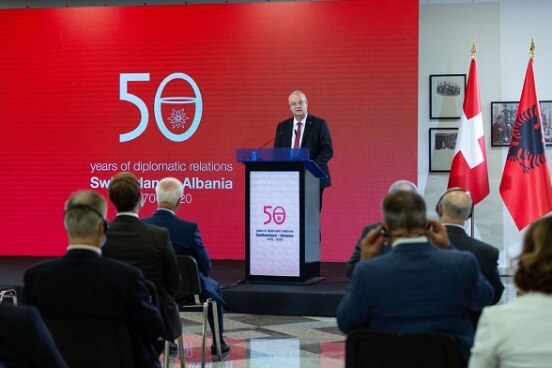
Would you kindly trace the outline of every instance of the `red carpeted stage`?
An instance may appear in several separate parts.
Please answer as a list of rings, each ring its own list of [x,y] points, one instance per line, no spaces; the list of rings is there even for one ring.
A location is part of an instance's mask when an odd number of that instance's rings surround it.
[[[223,289],[224,298],[226,302],[226,310],[236,313],[311,316],[335,316],[337,307],[346,290],[349,281],[345,276],[344,263],[320,263],[321,275],[326,279],[311,285],[265,284],[251,284],[242,282],[245,275],[245,262],[232,260],[213,260],[211,277],[218,281]],[[49,258],[41,257],[12,257],[2,256],[0,260],[0,286],[13,286],[21,296],[23,281],[23,275],[26,269],[33,264]]]

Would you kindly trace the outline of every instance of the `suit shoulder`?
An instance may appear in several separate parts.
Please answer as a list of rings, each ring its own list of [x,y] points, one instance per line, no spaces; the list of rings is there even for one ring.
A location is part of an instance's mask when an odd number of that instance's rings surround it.
[[[128,263],[112,258],[99,257],[99,262],[103,265],[101,265],[104,270],[110,270],[110,272],[133,275],[133,277],[142,277],[142,271],[136,267],[135,267]]]
[[[156,225],[146,222],[142,221],[143,227],[149,231],[159,234],[168,234],[168,230],[166,228]]]
[[[293,118],[288,118],[284,120],[279,122],[278,125],[279,126],[292,123],[293,122]]]
[[[324,118],[313,115],[309,113],[309,118],[307,120],[311,121],[316,124],[327,124],[326,120]]]

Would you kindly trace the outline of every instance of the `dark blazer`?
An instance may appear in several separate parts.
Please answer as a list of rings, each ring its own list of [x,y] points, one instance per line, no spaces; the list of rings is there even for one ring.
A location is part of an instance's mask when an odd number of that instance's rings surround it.
[[[468,251],[474,254],[479,263],[480,269],[483,274],[494,289],[494,299],[492,304],[496,304],[500,299],[504,290],[504,286],[501,281],[497,268],[499,253],[496,248],[488,244],[468,236],[464,229],[453,225],[445,225],[449,238],[450,242],[456,249]],[[479,311],[476,315],[480,315]]]
[[[333,156],[333,148],[330,133],[327,122],[323,119],[315,116],[308,113],[307,116],[300,148],[309,148],[309,158],[315,162],[328,177],[327,179],[320,179],[320,185],[322,189],[331,185],[331,181],[328,162]],[[294,117],[279,123],[276,130],[274,142],[274,148],[292,148],[292,143],[293,127]]]
[[[466,313],[467,310],[479,310],[492,302],[493,292],[491,287],[480,272],[476,259],[472,254],[452,249],[443,250],[426,243],[398,244],[388,253],[357,264],[348,289],[337,311],[337,319],[340,330],[347,333],[356,328],[365,327],[380,331],[409,333],[414,332],[444,332],[454,334],[458,340],[461,353],[466,364],[473,343],[474,329]]]
[[[361,234],[361,235],[356,244],[353,252],[350,258],[345,265],[346,275],[349,278],[351,278],[356,265],[360,262],[361,250],[361,243],[364,238],[368,233],[370,231],[381,225],[381,222],[378,222],[365,226]],[[391,246],[386,244],[382,248],[380,254],[385,254],[391,250]]]
[[[224,305],[224,301],[218,291],[219,287],[218,283],[214,280],[208,277],[211,269],[211,262],[206,248],[203,243],[199,230],[198,224],[181,219],[171,212],[164,210],[158,210],[151,216],[143,219],[144,222],[162,227],[168,229],[173,246],[176,254],[188,255],[194,257],[198,265],[202,287],[202,291],[205,296],[213,298],[219,304]]]
[[[68,367],[66,363],[58,349],[46,325],[35,308],[26,306],[17,306],[6,304],[0,304],[0,367],[3,363],[6,367],[37,368],[63,368]]]
[[[24,275],[23,303],[34,306],[38,309],[45,320],[119,320],[126,321],[129,329],[136,338],[137,361],[142,362],[144,367],[159,367],[159,361],[152,347],[157,337],[161,335],[163,326],[159,310],[149,302],[149,294],[141,271],[124,263],[104,258],[90,250],[73,249],[63,257],[43,262],[28,269]]]
[[[133,216],[119,215],[110,223],[107,233],[107,241],[102,251],[105,257],[116,259],[130,264],[142,270],[145,278],[153,282],[158,290],[161,313],[164,320],[166,329],[164,337],[168,339],[174,339],[182,334],[178,308],[171,296],[180,290],[181,280],[176,259],[170,239],[168,230],[145,223]]]

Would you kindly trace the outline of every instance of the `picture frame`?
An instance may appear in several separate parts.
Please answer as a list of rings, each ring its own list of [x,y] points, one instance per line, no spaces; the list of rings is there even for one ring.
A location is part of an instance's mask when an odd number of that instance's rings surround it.
[[[429,76],[430,96],[430,119],[459,119],[462,113],[466,84],[466,74],[436,74]]]
[[[429,128],[429,172],[450,172],[452,160],[455,151],[456,141],[458,133],[458,128]]]
[[[519,104],[519,101],[491,101],[491,146],[496,147],[508,147],[510,140]],[[552,146],[552,127],[551,123],[552,113],[552,100],[539,100],[544,136],[546,146]]]

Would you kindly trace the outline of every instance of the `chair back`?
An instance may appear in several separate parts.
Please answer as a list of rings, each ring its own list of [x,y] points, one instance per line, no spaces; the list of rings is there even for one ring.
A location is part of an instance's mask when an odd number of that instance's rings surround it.
[[[135,353],[131,336],[125,321],[112,321],[90,320],[79,321],[61,320],[46,320],[47,325],[61,353],[70,367],[89,368],[135,368]]]
[[[461,368],[461,359],[456,340],[453,335],[442,333],[427,333],[403,334],[380,332],[367,329],[357,329],[348,334],[346,341],[346,368],[402,368],[406,367],[413,368]]]
[[[17,293],[15,289],[10,287],[6,288],[2,287],[0,291],[0,303],[4,303],[4,299],[10,299],[12,304],[16,305],[18,304]]]
[[[188,298],[192,296],[197,297],[201,294],[202,290],[201,286],[201,282],[199,274],[199,269],[196,260],[192,256],[186,255],[177,255],[177,261],[179,269],[182,279],[182,283],[181,287],[179,291],[174,297],[175,300],[178,300]]]

